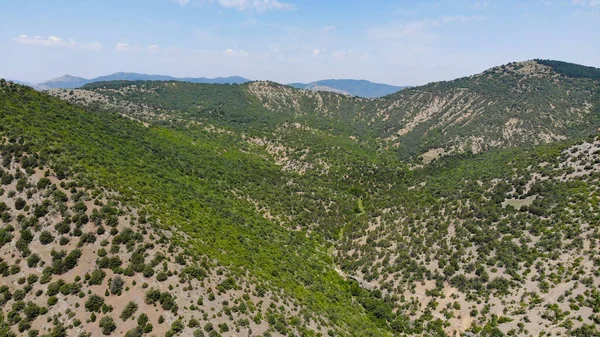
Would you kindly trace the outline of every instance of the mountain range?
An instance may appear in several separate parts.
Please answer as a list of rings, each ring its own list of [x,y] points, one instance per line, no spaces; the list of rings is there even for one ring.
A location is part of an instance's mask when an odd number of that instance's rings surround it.
[[[170,76],[160,75],[153,75],[134,73],[119,72],[112,74],[89,79],[68,75],[63,76],[40,83],[34,84],[16,81],[19,83],[31,86],[38,90],[44,90],[56,88],[78,88],[86,84],[104,81],[175,81],[182,81],[194,83],[228,84],[239,84],[251,81],[249,80],[238,76],[211,78],[206,78],[202,77],[198,78],[193,78],[189,77],[183,78],[178,78]]]
[[[195,78],[189,77],[179,78],[163,75],[153,75],[134,73],[119,72],[110,75],[102,76],[91,79],[87,79],[70,75],[66,75],[37,84],[15,81],[17,83],[30,86],[37,90],[81,88],[84,84],[106,81],[176,81],[196,83],[219,84],[241,84],[252,81],[238,76],[211,78]],[[384,84],[370,82],[365,80],[355,80],[347,79],[345,80],[325,80],[314,82],[308,84],[294,83],[289,85],[296,88],[317,91],[329,91],[343,94],[370,98],[381,97],[398,91],[406,87],[391,86]]]
[[[529,60],[501,65],[471,76],[409,88],[375,99],[323,91],[302,90],[268,81],[223,85],[168,81],[107,81],[84,84],[81,88],[39,91],[0,79],[0,305],[0,335],[69,336],[395,336],[599,336],[600,315],[600,69],[552,60]]]

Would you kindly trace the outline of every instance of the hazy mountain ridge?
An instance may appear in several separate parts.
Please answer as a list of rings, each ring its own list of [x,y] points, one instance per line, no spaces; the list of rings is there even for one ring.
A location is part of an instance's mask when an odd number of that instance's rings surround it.
[[[35,84],[17,81],[15,82],[30,86],[37,90],[58,89],[66,89],[79,88],[87,84],[105,81],[180,81],[196,83],[227,84],[240,84],[251,81],[247,79],[239,76],[209,78],[201,77],[197,78],[191,77],[180,78],[163,75],[152,75],[136,73],[117,72],[113,74],[98,77],[90,79],[68,75],[63,76],[40,83]]]
[[[240,84],[251,81],[247,79],[239,76],[236,76],[211,78],[199,77],[200,78],[186,77],[180,78],[162,75],[152,75],[133,73],[127,73],[121,72],[105,76],[101,76],[88,81],[87,83],[93,83],[105,81],[117,81],[121,80],[136,81],[181,81],[195,83],[224,84]]]
[[[287,85],[300,89],[319,91],[329,91],[347,95],[369,98],[373,98],[382,97],[399,91],[408,87],[404,86],[395,86],[367,81],[365,80],[341,79],[329,79],[327,80],[322,80],[309,83],[293,83]]]
[[[37,90],[58,89],[65,89],[80,88],[87,84],[92,83],[114,81],[178,81],[195,83],[218,84],[243,84],[252,80],[237,76],[210,78],[201,77],[197,78],[191,77],[176,77],[164,75],[153,75],[136,73],[121,72],[89,79],[68,75],[63,76],[40,83],[30,83],[18,81],[13,82],[30,86]],[[392,86],[385,84],[375,83],[364,80],[357,80],[348,79],[344,80],[323,80],[305,84],[301,83],[293,83],[288,85],[300,89],[319,91],[328,91],[348,95],[370,98],[380,97],[388,95],[398,91],[407,87]]]

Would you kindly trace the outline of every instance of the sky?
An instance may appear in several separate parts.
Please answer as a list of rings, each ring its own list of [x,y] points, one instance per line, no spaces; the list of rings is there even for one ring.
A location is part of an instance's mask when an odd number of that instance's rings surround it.
[[[307,82],[331,78],[353,78],[398,85],[417,85],[475,74],[493,66],[535,58],[554,59],[600,67],[600,0],[499,0],[495,1],[441,0],[430,1],[348,0],[172,0],[0,0],[0,77],[36,83],[67,74],[90,78],[121,71],[188,77],[242,76],[254,80],[270,80],[282,83]]]

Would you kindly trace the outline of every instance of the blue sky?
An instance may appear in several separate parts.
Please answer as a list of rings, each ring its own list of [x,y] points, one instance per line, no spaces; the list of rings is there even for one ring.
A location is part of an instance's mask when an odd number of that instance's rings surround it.
[[[556,59],[600,67],[600,0],[498,1],[437,0],[433,1],[341,0],[92,0],[71,1],[23,0],[0,0],[0,77],[37,82],[67,74],[89,78],[120,71],[195,77],[211,77],[237,75],[253,79],[268,79],[283,83],[311,81],[328,78],[356,78],[398,85],[415,85],[473,74],[504,63],[535,58]]]

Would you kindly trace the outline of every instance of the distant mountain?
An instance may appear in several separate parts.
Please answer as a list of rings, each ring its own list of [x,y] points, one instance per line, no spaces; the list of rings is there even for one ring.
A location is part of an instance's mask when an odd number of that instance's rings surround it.
[[[399,91],[407,87],[405,86],[395,86],[379,83],[375,83],[365,80],[341,79],[329,79],[308,83],[292,83],[287,85],[300,89],[319,91],[328,91],[355,96],[370,98],[382,97]]]
[[[251,80],[238,76],[210,78],[202,77],[196,78],[190,77],[180,78],[163,75],[155,75],[121,72],[98,77],[91,79],[87,79],[70,75],[66,75],[40,83],[29,83],[15,80],[14,82],[32,87],[37,90],[80,88],[86,84],[104,81],[120,81],[124,80],[129,81],[180,81],[196,83],[219,84],[243,84]]]
[[[347,95],[352,95],[348,92],[340,89],[327,86],[319,84],[320,81],[315,82],[307,83],[291,83],[286,85],[299,89],[303,90],[318,91],[332,92]]]
[[[221,84],[240,84],[251,81],[250,80],[239,76],[224,77],[210,78],[202,77],[196,78],[190,77],[180,78],[163,75],[153,75],[134,73],[119,72],[106,76],[102,76],[89,80],[88,83],[92,83],[104,81],[116,81],[120,80],[137,81],[182,81],[194,83]]]
[[[50,88],[77,88],[82,86],[90,82],[90,80],[80,77],[73,76],[69,75],[65,75],[36,85],[43,86]]]
[[[40,83],[30,83],[19,81],[13,81],[13,82],[29,86],[39,91],[51,89],[66,89],[79,88],[89,83],[103,82],[108,81],[178,81],[195,83],[216,84],[241,84],[252,81],[244,77],[236,76],[211,78],[201,77],[185,77],[181,78],[164,75],[157,75],[123,72],[118,72],[111,74],[89,79],[70,75],[66,75]],[[308,83],[293,83],[287,85],[300,89],[315,91],[324,91],[337,93],[352,96],[356,96],[368,98],[377,98],[392,94],[406,88],[406,86],[395,86],[362,80],[344,79],[329,79]]]
[[[118,72],[113,74],[97,77],[89,81],[89,83],[99,82],[104,81],[115,81],[126,80],[130,81],[143,80],[150,81],[148,80],[153,80],[166,81],[175,80],[176,78],[170,76],[160,75],[153,75],[134,73]]]
[[[194,83],[220,84],[244,84],[242,83],[250,82],[250,80],[239,76],[231,76],[229,77],[206,78],[182,78],[181,80]]]
[[[9,80],[9,81],[14,83],[31,87],[35,89],[36,90],[41,91],[50,89],[50,88],[42,84],[38,84],[20,81],[18,80]]]

